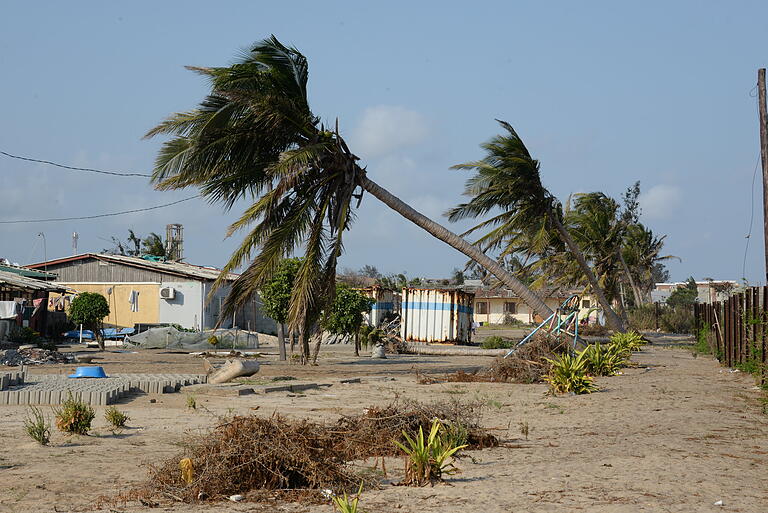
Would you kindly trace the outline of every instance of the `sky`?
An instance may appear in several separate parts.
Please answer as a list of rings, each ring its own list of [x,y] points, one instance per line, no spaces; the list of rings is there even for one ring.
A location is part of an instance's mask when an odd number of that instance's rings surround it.
[[[230,65],[240,50],[272,34],[306,54],[310,64],[309,91],[311,109],[327,123],[339,122],[340,130],[367,169],[369,177],[423,213],[458,232],[469,225],[449,223],[443,212],[461,201],[466,172],[451,170],[451,165],[482,158],[480,144],[501,132],[495,118],[512,123],[540,164],[543,183],[562,200],[577,192],[601,191],[616,198],[637,179],[641,182],[642,221],[658,235],[667,235],[664,252],[681,258],[668,264],[672,280],[715,278],[764,283],[760,174],[752,186],[760,152],[755,86],[758,68],[768,65],[763,25],[768,13],[768,2],[652,1],[385,2],[185,2],[7,2],[0,20],[0,151],[77,166],[149,174],[162,139],[142,140],[145,132],[171,113],[194,108],[207,92],[206,82],[183,67]],[[239,202],[228,213],[222,206],[195,199],[162,209],[92,220],[0,225],[0,257],[23,264],[72,255],[72,232],[79,233],[78,252],[112,248],[110,237],[126,238],[129,227],[141,235],[164,232],[167,223],[183,223],[186,261],[202,265],[223,266],[241,236],[225,237],[227,227],[248,204]],[[196,190],[156,192],[146,178],[109,176],[73,171],[0,157],[0,221],[86,216],[152,207],[196,195]],[[445,278],[467,258],[421,230],[366,194],[351,231],[345,237],[345,253],[339,267],[376,266],[381,272]],[[744,265],[750,218],[754,226]]]

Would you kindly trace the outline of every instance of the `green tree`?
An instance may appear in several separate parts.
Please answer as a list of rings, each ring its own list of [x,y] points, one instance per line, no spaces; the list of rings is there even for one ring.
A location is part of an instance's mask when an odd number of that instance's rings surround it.
[[[609,325],[617,331],[625,331],[624,321],[616,314],[579,246],[563,223],[563,211],[561,203],[542,185],[538,161],[533,159],[520,137],[508,122],[498,121],[508,134],[497,136],[483,145],[487,156],[482,160],[456,165],[454,169],[474,170],[475,174],[467,180],[464,193],[472,199],[466,203],[461,204],[448,211],[449,220],[454,221],[483,216],[498,209],[502,211],[471,229],[468,233],[476,230],[491,229],[488,233],[478,241],[481,245],[496,247],[503,243],[512,231],[553,231],[572,254],[604,312]]]
[[[263,285],[260,291],[263,313],[276,321],[279,355],[280,360],[286,360],[285,339],[285,325],[288,321],[289,315],[290,301],[296,279],[302,260],[296,257],[282,260],[268,282]]]
[[[274,36],[257,44],[232,66],[213,68],[190,68],[210,80],[211,91],[196,109],[172,115],[147,133],[147,137],[166,135],[173,137],[164,143],[156,159],[152,180],[160,190],[199,187],[202,195],[210,201],[220,202],[229,210],[240,199],[253,198],[254,202],[230,228],[228,234],[245,229],[249,230],[240,245],[231,256],[215,286],[222,286],[228,273],[250,262],[234,284],[224,306],[224,315],[231,314],[269,280],[283,257],[303,250],[304,259],[298,273],[289,311],[289,325],[298,331],[302,346],[308,350],[308,337],[317,331],[317,322],[324,307],[333,298],[337,260],[343,249],[342,236],[353,221],[353,198],[359,204],[364,192],[368,192],[414,223],[484,266],[515,292],[540,315],[548,316],[552,311],[541,299],[476,247],[418,212],[371,180],[340,134],[338,127],[326,127],[310,108],[307,95],[308,65],[306,58],[295,48],[285,47]]]
[[[364,320],[364,314],[370,311],[376,301],[360,292],[343,285],[339,284],[336,289],[335,297],[329,308],[325,311],[322,322],[322,326],[324,330],[334,335],[347,336],[354,336],[355,350],[355,355],[359,357],[359,332]]]
[[[452,280],[453,284],[458,285],[463,285],[465,281],[465,275],[463,270],[456,268],[455,267],[452,273]]]
[[[690,276],[685,285],[675,289],[666,300],[667,304],[673,307],[684,306],[691,306],[698,300],[698,289],[694,278]]]
[[[82,324],[84,329],[91,330],[94,334],[96,340],[100,350],[104,351],[105,347],[102,330],[103,330],[103,319],[110,314],[110,309],[107,301],[105,297],[98,293],[83,292],[77,295],[71,304],[69,312],[70,321],[76,325]]]

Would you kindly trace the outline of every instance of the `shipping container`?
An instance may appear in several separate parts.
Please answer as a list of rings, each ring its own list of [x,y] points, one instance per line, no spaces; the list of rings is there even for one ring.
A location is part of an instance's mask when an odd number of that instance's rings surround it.
[[[360,291],[376,301],[372,306],[371,310],[365,317],[366,322],[371,326],[378,327],[385,321],[392,318],[395,314],[399,314],[400,308],[400,293],[394,290],[377,286],[360,289]]]
[[[404,288],[402,292],[401,335],[403,340],[413,342],[468,344],[471,340],[471,331],[473,316],[473,306],[474,294],[455,289],[438,289]]]

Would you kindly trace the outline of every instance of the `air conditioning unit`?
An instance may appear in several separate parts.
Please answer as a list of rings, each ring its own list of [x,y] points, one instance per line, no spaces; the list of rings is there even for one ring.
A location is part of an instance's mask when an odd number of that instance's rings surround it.
[[[162,287],[159,292],[160,296],[160,298],[168,300],[171,300],[175,298],[175,289],[172,287]]]

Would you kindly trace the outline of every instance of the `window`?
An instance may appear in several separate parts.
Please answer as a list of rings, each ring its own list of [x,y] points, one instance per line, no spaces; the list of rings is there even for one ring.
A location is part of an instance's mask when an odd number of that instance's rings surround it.
[[[488,314],[488,303],[486,302],[477,302],[476,305],[476,309],[478,314]]]
[[[504,313],[509,314],[516,314],[517,312],[517,304],[514,302],[505,302],[504,305]]]
[[[586,299],[585,299],[583,300],[582,301],[582,308],[590,308],[591,303],[590,300]]]

